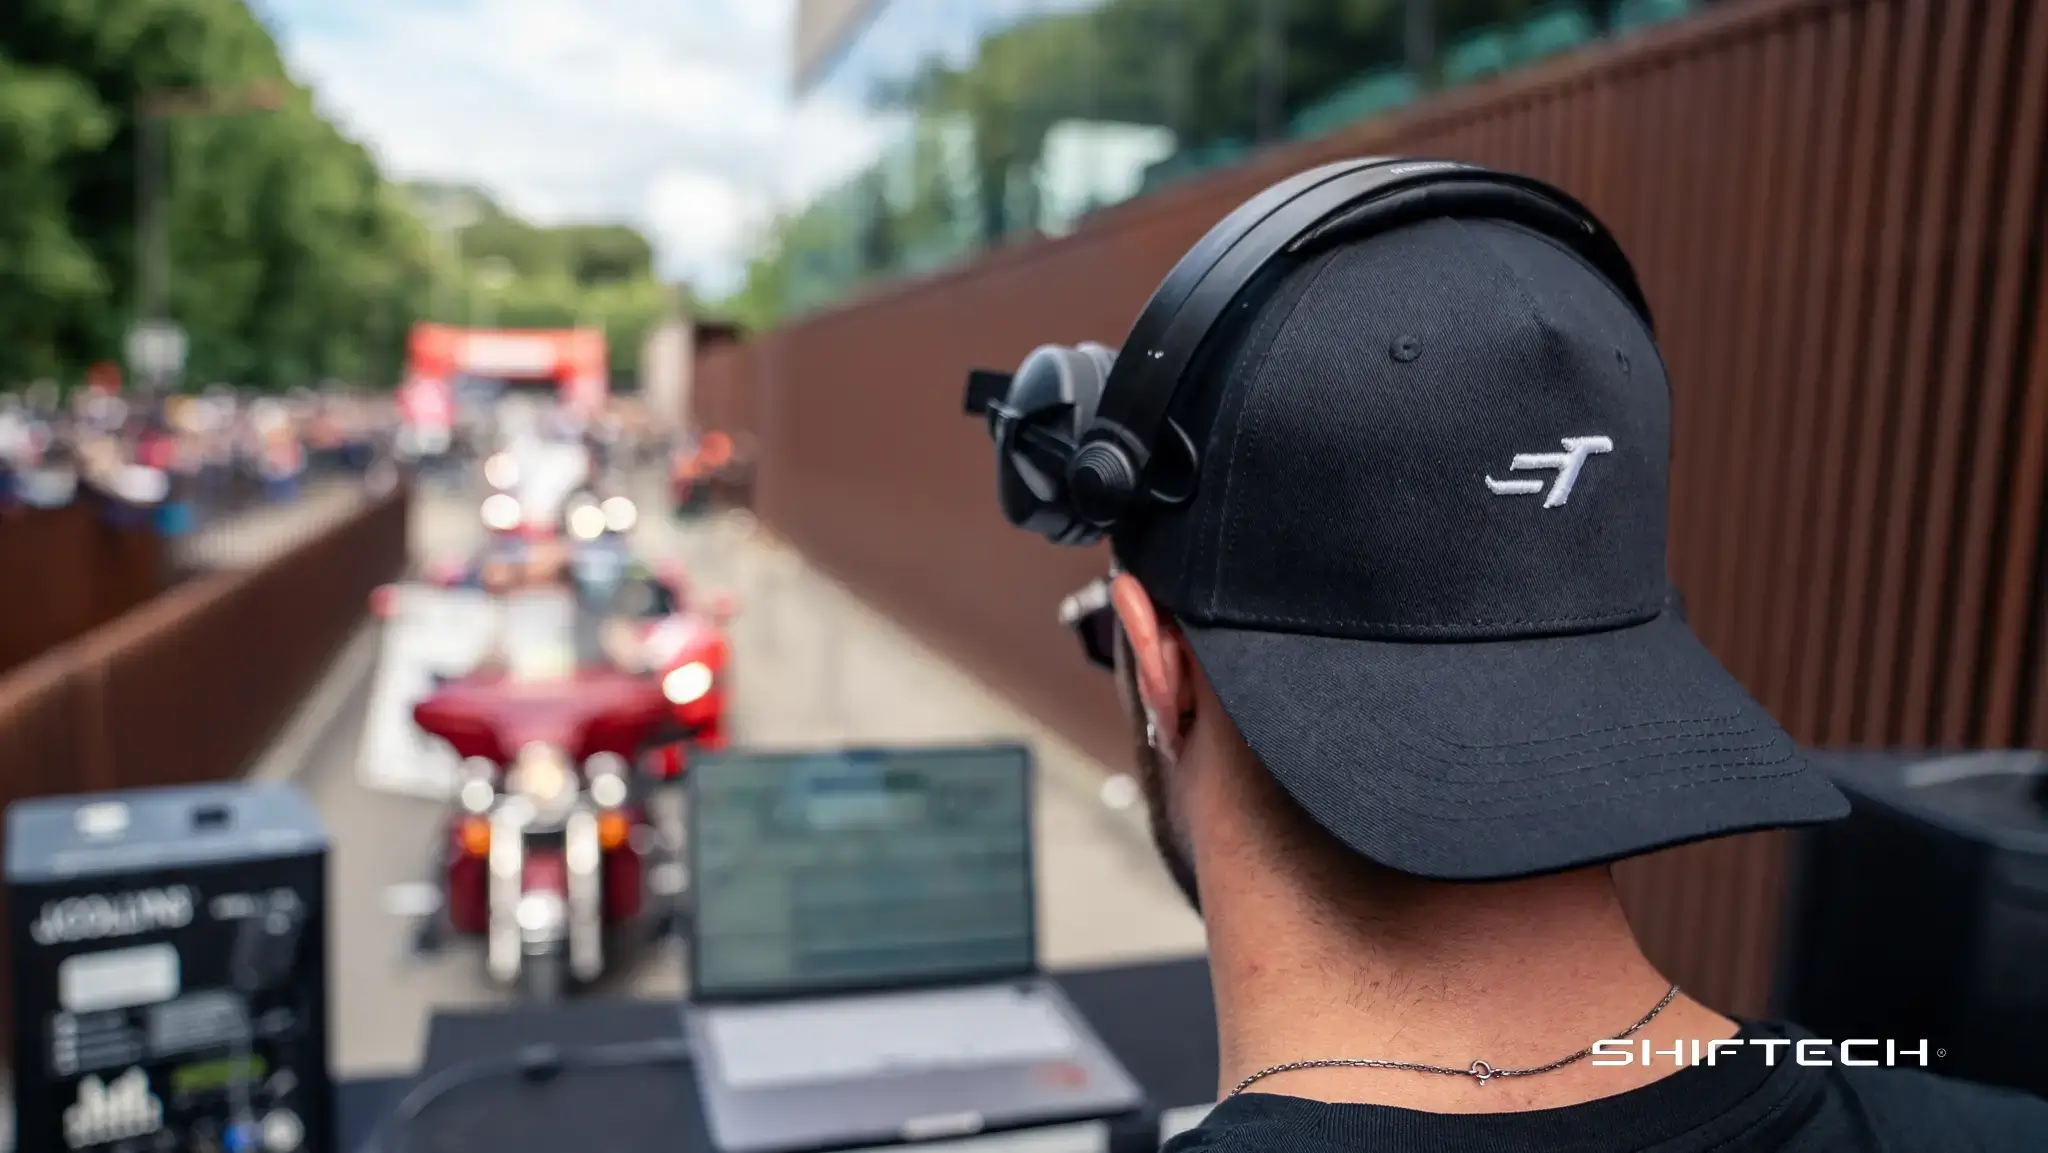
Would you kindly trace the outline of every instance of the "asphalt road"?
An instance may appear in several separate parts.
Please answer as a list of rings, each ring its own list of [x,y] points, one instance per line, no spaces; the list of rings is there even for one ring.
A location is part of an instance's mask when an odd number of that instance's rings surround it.
[[[698,590],[733,592],[741,609],[734,623],[736,735],[744,743],[775,745],[1025,739],[1039,755],[1038,828],[1041,961],[1053,968],[1192,953],[1204,946],[1199,922],[1184,906],[1144,841],[1140,812],[1107,803],[1128,801],[1129,791],[1096,766],[758,532],[742,517],[684,525],[650,514],[635,533],[644,556],[682,558]],[[391,888],[423,882],[445,811],[439,803],[371,790],[357,778],[359,746],[370,721],[370,637],[326,691],[335,718],[286,767],[312,795],[332,835],[331,886],[333,1050],[338,1075],[362,1075],[413,1068],[423,1051],[427,1020],[435,1009],[494,1004],[508,997],[485,979],[480,947],[465,942],[431,958],[411,953],[409,923],[388,910]],[[459,555],[479,536],[474,495],[439,488],[422,494],[414,518],[415,554],[423,558]],[[643,997],[676,996],[685,985],[679,948],[670,943],[645,951],[598,992]],[[649,490],[641,506],[653,512],[658,494]]]

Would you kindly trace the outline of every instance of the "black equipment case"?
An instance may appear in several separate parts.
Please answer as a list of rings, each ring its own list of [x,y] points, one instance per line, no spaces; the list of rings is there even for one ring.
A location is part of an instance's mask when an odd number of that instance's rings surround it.
[[[327,838],[308,800],[291,787],[240,783],[25,800],[8,809],[6,870],[13,950],[14,1066],[18,1149],[115,1153],[333,1153],[332,1089],[327,1062],[326,900]]]
[[[1798,834],[1778,1012],[1825,1038],[1894,1040],[1902,1051],[1927,1043],[1931,1071],[2048,1094],[2048,869],[2048,758],[2027,750],[1965,753],[1850,752],[1809,755],[1853,802],[1849,819]]]

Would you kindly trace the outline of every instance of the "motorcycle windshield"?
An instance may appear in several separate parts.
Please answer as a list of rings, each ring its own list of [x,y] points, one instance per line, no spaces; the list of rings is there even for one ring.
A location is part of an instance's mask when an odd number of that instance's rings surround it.
[[[590,467],[587,451],[579,444],[543,441],[528,441],[510,451],[519,462],[519,478],[516,493],[529,524],[551,524],[558,520],[569,497],[588,483]]]
[[[505,606],[503,652],[508,679],[526,684],[570,679],[579,669],[607,663],[602,640],[602,617],[587,610],[576,597],[551,592],[529,593],[509,598]]]
[[[571,574],[584,604],[595,611],[608,612],[618,597],[628,575],[629,558],[623,546],[611,539],[602,539],[578,547],[571,556]]]

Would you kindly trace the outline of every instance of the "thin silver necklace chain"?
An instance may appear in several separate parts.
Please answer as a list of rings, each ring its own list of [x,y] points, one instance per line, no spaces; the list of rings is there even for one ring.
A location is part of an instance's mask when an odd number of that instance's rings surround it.
[[[1277,1074],[1312,1068],[1373,1068],[1453,1076],[1470,1076],[1482,1085],[1495,1078],[1532,1076],[1557,1070],[1583,1060],[1592,1054],[1594,1048],[1590,1045],[1568,1056],[1541,1066],[1521,1069],[1501,1069],[1484,1060],[1475,1060],[1466,1069],[1420,1063],[1384,1060],[1335,1058],[1298,1061],[1273,1065],[1256,1071],[1239,1082],[1227,1095],[1234,1097],[1258,1081]],[[1675,983],[1659,1002],[1638,1021],[1613,1039],[1625,1038],[1639,1032],[1661,1013],[1681,992]]]

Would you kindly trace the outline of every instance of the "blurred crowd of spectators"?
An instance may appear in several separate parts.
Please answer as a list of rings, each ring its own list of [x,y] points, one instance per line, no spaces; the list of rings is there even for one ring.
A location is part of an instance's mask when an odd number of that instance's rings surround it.
[[[82,387],[67,395],[44,383],[17,393],[0,393],[0,516],[32,508],[59,508],[90,492],[105,498],[112,514],[136,521],[153,520],[166,535],[185,534],[208,517],[262,503],[293,500],[309,471],[368,469],[390,443],[397,417],[389,396],[357,392],[339,386],[280,395],[249,393],[221,385],[198,392],[135,396]]]

